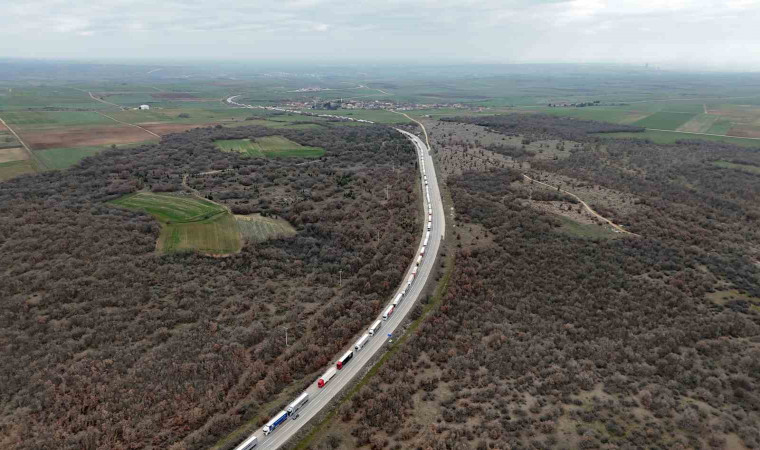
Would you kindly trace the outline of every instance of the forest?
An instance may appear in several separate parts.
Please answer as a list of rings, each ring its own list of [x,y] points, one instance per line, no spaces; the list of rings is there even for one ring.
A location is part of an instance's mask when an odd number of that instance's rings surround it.
[[[460,120],[529,139],[573,139],[581,144],[570,149],[567,158],[529,159],[532,172],[570,176],[577,182],[615,190],[635,197],[640,204],[634,209],[604,209],[637,235],[609,238],[578,237],[564,232],[560,218],[526,204],[523,171],[498,165],[447,177],[456,213],[456,262],[448,290],[436,311],[426,318],[411,340],[377,373],[378,383],[365,386],[339,410],[339,417],[314,448],[504,448],[760,448],[760,437],[760,271],[759,216],[760,174],[716,165],[717,160],[747,167],[760,167],[760,151],[711,142],[685,141],[666,146],[635,140],[608,140],[586,132],[603,126],[578,121],[578,131],[568,131],[568,119],[556,119],[522,114],[519,118],[468,118]],[[514,124],[503,131],[497,123]],[[437,150],[445,158],[445,147]]]
[[[382,126],[349,127],[329,124],[311,130],[275,130],[254,126],[233,128],[207,127],[164,137],[160,143],[129,149],[113,149],[85,159],[71,169],[20,177],[0,184],[0,400],[0,448],[36,449],[207,448],[249,419],[265,421],[286,399],[277,395],[288,385],[307,385],[346,342],[376,314],[400,279],[413,254],[420,227],[414,146],[398,132]],[[177,192],[196,188],[203,196],[230,207],[237,214],[257,213],[290,222],[297,235],[250,244],[229,257],[212,257],[186,251],[162,255],[155,251],[160,224],[147,213],[128,210],[108,202],[136,191]],[[318,159],[253,158],[219,151],[215,140],[256,138],[274,134],[327,151]]]

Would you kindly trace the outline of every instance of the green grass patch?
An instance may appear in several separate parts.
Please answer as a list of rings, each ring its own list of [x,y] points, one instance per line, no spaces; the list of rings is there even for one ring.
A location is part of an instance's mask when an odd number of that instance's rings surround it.
[[[718,119],[706,132],[710,134],[715,134],[724,135],[732,128],[734,124],[730,120],[722,119]]]
[[[50,126],[72,126],[95,125],[111,125],[115,123],[112,120],[94,111],[16,111],[3,113],[3,119],[10,125],[18,125],[24,128],[29,128],[30,125],[43,127]]]
[[[196,251],[213,254],[226,254],[238,252],[242,246],[238,223],[230,213],[225,212],[199,222],[181,223],[167,223],[163,228],[156,247],[163,252]]]
[[[239,152],[254,157],[266,157],[270,158],[287,157],[316,158],[325,154],[324,148],[316,147],[303,146],[284,137],[280,136],[267,136],[253,139],[222,140],[216,141],[216,145],[223,151],[228,152]]]
[[[695,113],[683,112],[664,112],[656,112],[644,118],[633,123],[635,125],[646,128],[651,128],[667,130],[674,130],[681,126],[690,120],[695,116]]]
[[[234,216],[221,206],[197,197],[139,192],[110,202],[129,209],[141,210],[150,213],[163,225],[157,244],[157,249],[163,252],[196,251],[213,254],[227,254],[240,251],[242,244],[238,223]]]
[[[26,160],[20,160],[18,161],[13,161],[2,163],[0,163],[0,182],[5,181],[23,174],[30,174],[36,172],[33,162]]]
[[[244,216],[239,214],[235,216],[238,223],[238,227],[244,240],[251,242],[262,242],[269,239],[296,235],[296,231],[286,220],[264,217],[258,214]]]
[[[760,148],[760,140],[722,136],[716,136],[692,133],[646,130],[643,132],[632,132],[606,133],[596,134],[597,136],[611,138],[624,138],[647,139],[658,144],[670,144],[685,140],[697,140],[725,142],[746,147]]]
[[[170,194],[163,194],[147,192],[138,192],[113,201],[111,203],[130,209],[142,210],[149,213],[165,224],[198,222],[207,220],[213,217],[228,212],[224,208],[210,201],[187,195],[183,196]]]
[[[713,164],[718,167],[737,170],[757,175],[760,175],[760,167],[746,164],[742,164],[734,163],[726,161],[715,161]]]

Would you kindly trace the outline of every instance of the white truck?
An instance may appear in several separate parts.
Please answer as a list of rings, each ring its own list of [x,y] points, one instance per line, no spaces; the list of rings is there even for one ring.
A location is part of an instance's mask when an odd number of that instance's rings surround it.
[[[422,261],[422,252],[417,258],[416,262],[415,263],[418,267]],[[424,254],[424,250],[423,248],[423,252]]]
[[[394,311],[395,306],[392,304],[387,307],[382,316],[383,320],[387,320],[390,318]]]
[[[235,448],[235,450],[250,450],[257,446],[257,437],[255,436],[251,436],[248,438]]]
[[[288,405],[287,410],[288,414],[291,416],[300,409],[303,405],[307,403],[309,399],[309,394],[306,392],[304,392],[292,402]]]
[[[367,333],[366,333],[355,343],[354,348],[357,351],[361,350],[366,344],[371,336]]]
[[[399,305],[403,298],[403,294],[399,293],[394,299],[392,303],[392,304],[394,307],[394,308]]]
[[[326,371],[318,380],[318,388],[322,388],[335,376],[337,372],[337,368],[336,367],[332,367]]]
[[[263,427],[263,431],[265,435],[269,435],[273,431],[288,418],[288,414],[286,410],[282,410],[276,415]]]
[[[370,327],[368,331],[369,336],[374,336],[379,330],[382,326],[382,320],[376,320]]]

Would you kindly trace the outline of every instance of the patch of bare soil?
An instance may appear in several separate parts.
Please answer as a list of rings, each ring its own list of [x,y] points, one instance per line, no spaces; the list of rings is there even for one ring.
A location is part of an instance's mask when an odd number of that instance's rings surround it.
[[[62,148],[134,143],[156,138],[140,128],[129,126],[101,126],[97,127],[77,128],[71,127],[51,129],[40,131],[23,132],[22,139],[33,149]]]
[[[726,134],[729,136],[741,137],[760,138],[760,129],[740,126],[736,127],[732,127]]]
[[[21,147],[13,148],[0,149],[0,163],[4,163],[9,162],[21,160],[27,160],[28,156],[27,152]]]

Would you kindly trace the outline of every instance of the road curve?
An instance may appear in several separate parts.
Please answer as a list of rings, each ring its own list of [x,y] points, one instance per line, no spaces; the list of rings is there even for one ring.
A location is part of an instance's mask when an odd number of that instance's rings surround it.
[[[426,145],[419,137],[403,130],[396,129],[414,142],[417,152],[417,162],[423,156],[430,192],[430,204],[433,216],[429,242],[416,277],[403,300],[375,336],[359,351],[354,351],[354,358],[323,388],[318,388],[316,382],[311,384],[306,390],[309,395],[309,401],[299,411],[297,418],[287,420],[266,437],[260,427],[248,438],[255,435],[258,440],[257,449],[277,449],[284,445],[324,408],[357,376],[363,376],[369,368],[368,364],[375,355],[382,351],[385,343],[391,338],[397,337],[393,334],[406,317],[420,297],[424,286],[433,270],[435,262],[445,230],[444,212],[432,158]],[[385,299],[383,310],[406,284],[416,263],[413,259],[407,270],[401,284],[390,298]],[[350,345],[340,351],[331,362],[332,367],[340,355],[349,350],[375,319],[373,318],[360,333],[351,340]],[[420,176],[425,218],[429,209],[425,194],[425,187],[420,166]],[[423,220],[423,232],[414,259],[419,255],[427,229],[427,220]]]

